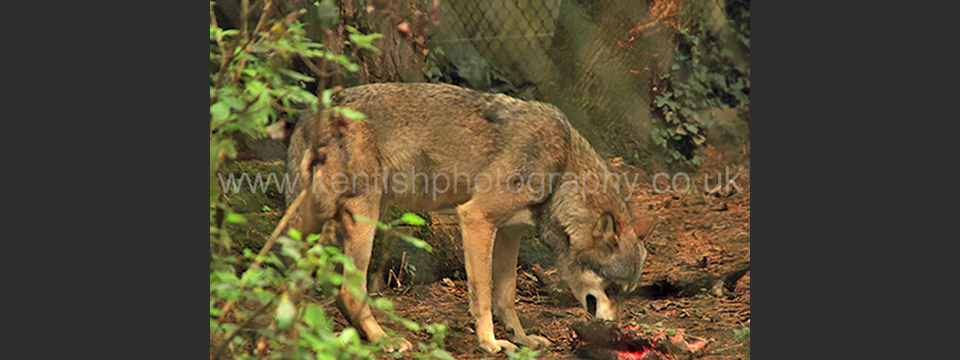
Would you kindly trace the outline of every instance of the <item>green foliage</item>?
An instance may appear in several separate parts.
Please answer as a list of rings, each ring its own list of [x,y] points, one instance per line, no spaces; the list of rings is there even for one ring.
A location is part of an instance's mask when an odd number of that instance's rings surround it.
[[[749,113],[749,91],[750,87],[749,62],[738,58],[738,52],[749,52],[749,8],[739,7],[728,11],[735,11],[739,21],[717,33],[706,30],[695,22],[688,28],[680,29],[677,38],[678,45],[668,71],[662,73],[656,82],[652,111],[660,120],[660,126],[651,132],[651,138],[654,144],[662,148],[667,155],[668,162],[676,162],[700,166],[702,160],[697,154],[707,142],[706,127],[712,125],[714,120],[703,115],[706,109],[722,107],[739,107]],[[732,44],[721,40],[731,32],[739,41],[738,45],[743,49],[731,49]]]
[[[305,293],[332,299],[344,288],[409,329],[418,330],[422,325],[397,316],[390,301],[361,294],[360,275],[350,260],[338,248],[323,245],[318,234],[302,234],[294,228],[276,240],[277,246],[261,255],[248,248],[236,249],[223,225],[227,223],[244,223],[247,219],[231,210],[221,198],[221,190],[215,173],[230,159],[235,158],[234,136],[264,136],[266,125],[299,111],[316,111],[319,103],[327,111],[355,121],[364,119],[365,115],[354,110],[332,106],[332,89],[320,89],[321,98],[306,90],[306,84],[315,82],[314,78],[290,69],[293,60],[321,62],[336,70],[357,71],[358,67],[349,56],[335,53],[305,36],[304,25],[298,19],[306,10],[277,19],[266,18],[261,24],[242,29],[224,29],[217,26],[214,10],[215,3],[211,1],[210,52],[210,173],[211,177],[210,216],[210,320],[211,356],[215,358],[249,358],[253,357],[330,359],[351,358],[380,358],[388,356],[379,350],[382,344],[363,343],[357,330],[349,327],[338,333],[334,331],[335,323],[317,302],[304,298]],[[442,347],[444,325],[425,325],[435,339],[426,345],[420,344],[425,353],[413,355],[422,358],[452,358]],[[371,42],[381,34],[364,35],[351,28],[348,45],[358,50],[380,52]],[[337,10],[332,1],[314,2],[320,21],[335,22]],[[412,214],[398,219],[401,223],[423,225],[424,219]],[[407,235],[404,240],[430,248],[423,241]],[[260,211],[274,211],[265,204]],[[388,229],[396,224],[382,224]]]
[[[246,248],[241,257],[213,255],[210,280],[211,298],[211,352],[216,356],[227,355],[227,340],[237,349],[252,349],[258,341],[263,341],[268,349],[273,349],[274,358],[316,358],[325,359],[382,357],[387,354],[377,352],[381,344],[367,344],[361,341],[356,329],[348,328],[337,334],[334,330],[334,322],[317,303],[298,298],[306,291],[331,297],[336,296],[343,285],[357,297],[368,301],[372,308],[379,310],[389,318],[412,330],[426,329],[433,336],[430,344],[418,344],[422,352],[413,354],[419,358],[451,358],[443,349],[444,325],[433,324],[424,326],[400,317],[393,313],[393,304],[382,298],[371,298],[361,294],[361,275],[349,259],[338,248],[322,245],[317,234],[306,236],[292,228],[288,234],[279,238],[280,254],[272,253],[261,256]],[[229,301],[238,303],[232,309],[234,318],[244,319],[240,325],[219,319],[224,313],[223,304]],[[216,348],[214,339],[224,340]],[[263,266],[251,266],[258,261]],[[247,326],[251,323],[262,325]]]
[[[373,52],[379,56],[382,52],[372,44],[372,41],[383,36],[382,34],[375,33],[373,34],[365,35],[361,33],[357,29],[352,26],[346,26],[349,33],[348,37],[351,44],[359,49],[364,49],[369,50]]]
[[[331,53],[321,45],[306,38],[302,25],[297,19],[287,24],[281,21],[275,22],[268,31],[240,36],[240,31],[233,29],[225,30],[210,24],[211,50],[210,59],[212,64],[218,64],[217,71],[211,73],[210,79],[211,119],[211,136],[237,132],[252,136],[264,135],[264,126],[277,120],[282,113],[291,112],[293,108],[316,108],[316,96],[304,89],[305,83],[314,82],[313,78],[287,68],[293,57],[318,58]]]
[[[265,127],[285,116],[305,111],[317,111],[318,97],[306,89],[306,84],[315,82],[314,78],[291,69],[291,63],[295,60],[326,65],[330,68],[355,72],[360,68],[348,55],[339,54],[308,38],[299,17],[307,13],[306,8],[279,19],[268,20],[254,28],[236,29],[223,29],[217,26],[213,10],[215,3],[211,1],[210,47],[210,121],[211,143],[211,174],[225,158],[233,158],[236,154],[230,133],[258,137],[266,135]],[[362,34],[350,26],[349,47],[380,53],[371,42],[383,34]],[[366,116],[353,110],[330,106],[330,89],[325,89],[323,105],[335,113],[352,120],[361,120]],[[320,21],[327,20],[339,10],[330,1],[313,3]],[[216,198],[217,192],[211,191],[211,199]]]
[[[280,237],[281,255],[271,253],[261,256],[246,248],[242,258],[227,259],[215,254],[211,266],[211,352],[216,356],[226,356],[227,347],[224,342],[214,349],[214,339],[224,339],[233,343],[236,349],[253,348],[258,341],[263,341],[268,349],[274,349],[274,357],[313,358],[338,358],[346,356],[369,357],[378,347],[360,342],[355,330],[347,329],[336,335],[333,330],[334,322],[327,318],[322,308],[315,303],[294,300],[305,290],[313,289],[327,294],[336,294],[343,283],[351,289],[359,289],[359,275],[349,259],[336,248],[320,245],[313,236],[303,239],[299,232],[293,230],[286,236]],[[218,322],[225,311],[214,306],[226,301],[234,301],[233,316],[245,320],[238,325],[228,322]],[[345,275],[339,274],[338,267],[343,267]],[[264,266],[251,266],[260,261]],[[245,326],[252,322],[261,326]],[[374,306],[383,304],[373,301]],[[284,353],[278,349],[288,349]]]

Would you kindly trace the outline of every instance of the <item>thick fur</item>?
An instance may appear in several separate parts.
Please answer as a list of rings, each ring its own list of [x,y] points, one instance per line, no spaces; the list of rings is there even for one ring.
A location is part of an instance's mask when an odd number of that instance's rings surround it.
[[[317,233],[323,220],[336,220],[346,255],[352,258],[360,272],[366,275],[375,233],[374,225],[354,220],[356,214],[377,220],[388,202],[425,210],[455,207],[460,219],[471,306],[480,347],[491,352],[516,347],[514,343],[535,348],[551,344],[546,338],[526,334],[518,319],[514,307],[519,226],[535,224],[541,240],[552,248],[558,259],[561,276],[576,297],[599,318],[615,319],[618,299],[636,285],[646,253],[638,237],[646,232],[636,227],[617,185],[586,194],[576,191],[572,180],[539,178],[534,174],[565,174],[608,174],[604,163],[555,106],[441,84],[373,84],[347,89],[335,96],[334,105],[360,111],[368,118],[357,122],[330,115],[316,115],[299,122],[291,136],[288,157],[290,177],[299,177],[298,187],[288,194],[288,203],[305,187],[308,197],[290,225],[306,233]],[[337,303],[347,319],[373,342],[386,337],[365,302],[342,290]],[[330,175],[341,172],[359,185],[343,193],[329,191],[335,180]],[[511,334],[511,342],[494,338],[492,317],[495,313]],[[401,189],[394,180],[405,173],[409,187]],[[375,174],[388,181],[366,181],[361,177]],[[518,189],[514,172],[526,180]],[[497,191],[497,185],[518,191]],[[588,180],[587,189],[601,180]],[[427,177],[415,178],[415,173],[426,173]],[[410,345],[402,340],[401,349]]]

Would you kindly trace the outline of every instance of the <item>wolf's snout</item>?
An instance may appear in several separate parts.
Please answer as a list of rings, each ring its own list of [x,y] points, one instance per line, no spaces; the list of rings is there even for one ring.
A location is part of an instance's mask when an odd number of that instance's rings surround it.
[[[595,316],[596,316],[597,305],[597,301],[596,297],[591,294],[587,294],[589,295],[586,295],[586,299],[587,310],[590,315]]]

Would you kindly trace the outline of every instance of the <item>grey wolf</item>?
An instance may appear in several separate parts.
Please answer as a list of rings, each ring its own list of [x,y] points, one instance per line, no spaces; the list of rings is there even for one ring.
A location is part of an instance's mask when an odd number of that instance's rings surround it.
[[[550,345],[549,339],[524,332],[514,307],[520,227],[534,225],[538,230],[538,238],[555,252],[562,280],[590,314],[603,319],[616,319],[623,294],[636,288],[646,254],[641,237],[651,225],[649,218],[633,217],[622,195],[622,188],[590,145],[570,124],[564,114],[552,105],[440,84],[396,83],[364,85],[343,90],[334,96],[333,105],[365,113],[366,119],[353,121],[330,115],[315,115],[299,122],[289,135],[288,166],[289,176],[299,176],[298,189],[288,193],[288,201],[305,188],[306,198],[290,224],[305,234],[317,232],[324,221],[335,220],[344,251],[364,276],[369,266],[376,225],[354,219],[354,214],[377,220],[389,202],[427,211],[455,207],[460,219],[470,304],[480,348],[492,353],[522,345],[534,348]],[[340,291],[337,303],[344,316],[372,342],[386,337],[366,302],[347,291]],[[494,337],[493,315],[498,317],[511,335],[508,342]],[[400,351],[411,346],[403,339]]]

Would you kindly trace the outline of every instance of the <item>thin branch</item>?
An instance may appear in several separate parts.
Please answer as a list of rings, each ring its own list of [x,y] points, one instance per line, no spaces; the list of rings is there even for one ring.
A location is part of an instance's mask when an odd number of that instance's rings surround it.
[[[302,54],[298,53],[298,57],[307,65],[314,74],[321,78],[326,78],[332,76],[333,74],[324,71],[317,67],[313,62],[313,61]]]
[[[243,31],[242,33],[245,41],[249,41],[250,36],[248,30],[249,4],[249,0],[241,0],[241,24]]]
[[[224,76],[229,62],[232,61],[233,56],[227,52],[226,47],[223,41],[221,31],[216,31],[216,40],[220,49],[222,58],[215,87],[217,89],[221,88]],[[213,2],[210,5],[210,13],[211,21],[215,28],[219,29],[215,14],[213,8]],[[213,99],[211,99],[211,106],[213,103]]]
[[[238,52],[238,54],[244,53],[248,51],[248,48],[252,48],[251,43],[258,44],[266,38],[265,36],[261,37],[255,37],[261,31],[266,15],[271,9],[273,4],[271,0],[267,0],[267,1],[252,35],[255,36],[250,38],[243,44]],[[257,39],[254,43],[253,39]]]
[[[275,102],[271,102],[272,107],[278,110],[286,112],[295,113],[301,113],[309,111],[308,109],[295,109],[286,107]]]

